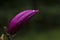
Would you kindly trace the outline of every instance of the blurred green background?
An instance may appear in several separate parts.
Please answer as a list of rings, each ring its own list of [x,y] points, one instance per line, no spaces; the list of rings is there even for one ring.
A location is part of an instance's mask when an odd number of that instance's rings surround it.
[[[40,11],[40,13],[34,16],[34,18],[33,16],[31,20],[29,20],[29,22],[23,27],[25,28],[21,28],[23,29],[16,33],[16,35],[15,40],[60,40],[60,1],[58,0],[0,0],[0,36],[2,34],[4,30],[3,29],[4,26],[7,26],[7,28],[10,21],[15,15],[24,10],[35,9],[41,10]]]

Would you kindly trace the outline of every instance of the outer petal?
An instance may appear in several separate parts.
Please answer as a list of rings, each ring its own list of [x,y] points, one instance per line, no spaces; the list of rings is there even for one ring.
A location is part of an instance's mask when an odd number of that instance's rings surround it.
[[[38,10],[26,10],[22,12],[21,12],[14,17],[9,24],[9,26],[7,32],[8,33],[12,35],[16,33],[19,29],[21,29],[24,24],[26,24],[29,19],[37,13],[38,13]]]

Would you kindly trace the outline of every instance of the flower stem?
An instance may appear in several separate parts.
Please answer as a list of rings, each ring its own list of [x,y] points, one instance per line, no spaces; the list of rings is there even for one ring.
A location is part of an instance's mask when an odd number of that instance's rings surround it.
[[[7,27],[5,25],[4,27],[4,32],[1,37],[2,40],[14,40],[14,35],[11,35],[6,32]]]

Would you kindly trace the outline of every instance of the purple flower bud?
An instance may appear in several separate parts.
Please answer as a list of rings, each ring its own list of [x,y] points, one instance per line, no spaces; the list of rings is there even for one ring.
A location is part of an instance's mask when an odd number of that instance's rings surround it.
[[[14,34],[23,27],[24,23],[25,25],[29,19],[33,16],[38,13],[38,10],[26,10],[24,11],[23,11],[18,14],[10,21],[9,26],[7,30],[7,34],[8,33],[12,35]]]

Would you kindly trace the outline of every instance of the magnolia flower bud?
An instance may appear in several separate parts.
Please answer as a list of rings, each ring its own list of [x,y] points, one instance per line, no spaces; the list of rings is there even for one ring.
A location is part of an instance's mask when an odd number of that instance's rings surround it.
[[[24,23],[25,25],[29,19],[33,17],[31,16],[33,16],[38,13],[38,10],[27,10],[23,11],[18,14],[10,21],[9,26],[7,32],[8,33],[12,35],[14,34],[23,27]]]

